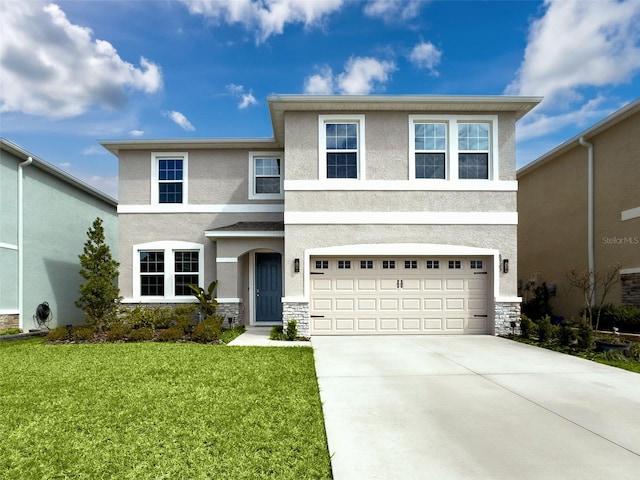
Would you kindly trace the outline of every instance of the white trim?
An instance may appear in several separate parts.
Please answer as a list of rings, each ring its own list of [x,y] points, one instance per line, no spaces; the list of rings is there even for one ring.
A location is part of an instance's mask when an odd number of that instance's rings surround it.
[[[19,315],[20,311],[17,309],[0,309],[0,315]]]
[[[371,224],[394,225],[518,225],[518,212],[355,212],[285,212],[284,217],[285,225],[297,224],[302,225],[348,225]]]
[[[18,248],[18,245],[1,242],[0,243],[0,249],[16,250],[17,252]]]
[[[216,259],[216,263],[238,263],[238,258],[234,257],[217,257]]]
[[[351,114],[336,114],[332,115],[318,115],[318,137],[319,141],[318,146],[318,178],[321,180],[327,180],[327,168],[326,161],[327,157],[326,144],[326,130],[325,125],[334,121],[337,123],[356,123],[358,126],[358,138],[357,159],[358,169],[357,180],[362,181],[366,180],[366,159],[365,148],[366,144],[365,133],[365,115]],[[356,180],[354,179],[330,179],[335,180]]]
[[[175,271],[175,265],[173,253],[177,251],[196,250],[199,252],[199,260],[198,285],[204,288],[204,245],[198,243],[179,241],[157,241],[140,244],[136,244],[132,246],[133,293],[132,302],[152,303],[192,303],[192,297],[186,296],[177,296],[173,295],[174,289]],[[141,288],[140,283],[140,266],[139,251],[163,251],[165,256],[164,286],[165,296],[142,296],[140,292]]]
[[[619,273],[622,274],[631,274],[640,273],[640,267],[637,267],[633,268],[629,268],[621,269]]]
[[[629,209],[621,212],[621,221],[626,221],[635,218],[640,218],[640,207],[636,207],[636,208]]]
[[[429,179],[415,179],[415,123],[445,123],[447,127],[446,136],[447,140],[445,160],[445,179],[454,182],[460,182],[477,181],[472,179],[459,179],[458,153],[458,123],[489,123],[490,133],[488,168],[488,181],[496,181],[499,177],[498,115],[409,115],[409,179],[413,181],[428,182],[443,182],[443,180]]]
[[[151,205],[184,205],[188,204],[188,152],[151,152]],[[182,202],[178,204],[167,204],[159,202],[159,189],[158,164],[160,159],[183,159],[182,195]]]
[[[142,297],[138,298],[128,297],[122,299],[120,303],[129,304],[164,304],[168,303],[179,304],[194,304],[199,302],[193,297],[190,298],[185,296],[186,297]]]
[[[205,231],[205,237],[210,238],[280,238],[284,238],[284,231],[217,231]]]
[[[219,302],[217,303],[243,303],[243,299],[242,298],[230,297],[226,298],[224,297],[220,297],[222,298],[217,298],[215,299]]]
[[[325,180],[284,180],[284,191],[433,191],[500,191],[517,192],[518,186],[518,181],[480,180],[431,180],[427,179],[407,180],[369,180],[365,181],[348,179],[338,180],[329,179]]]
[[[181,213],[280,213],[284,212],[284,206],[281,202],[277,204],[200,204],[196,205],[180,204],[161,204],[129,205],[118,205],[117,212],[121,214],[141,213],[146,214]]]
[[[522,301],[522,297],[502,297],[498,296],[500,297],[495,297],[494,301],[497,303],[521,303]]]
[[[249,176],[248,178],[249,182],[248,198],[251,200],[259,200],[284,199],[284,190],[283,186],[284,172],[284,153],[281,149],[280,151],[255,151],[249,152],[248,162],[249,164]],[[276,194],[271,193],[269,194],[259,194],[255,193],[255,158],[275,158],[280,160],[280,193]]]
[[[288,297],[282,297],[281,301],[284,303],[286,302],[289,303],[308,303],[309,299],[302,296],[290,296]]]

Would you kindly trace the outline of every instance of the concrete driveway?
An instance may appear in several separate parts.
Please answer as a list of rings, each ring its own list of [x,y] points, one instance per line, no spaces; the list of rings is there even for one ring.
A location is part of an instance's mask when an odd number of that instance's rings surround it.
[[[370,336],[366,337],[313,337],[312,342],[335,480],[370,479],[518,479],[640,479],[640,375],[492,336]]]

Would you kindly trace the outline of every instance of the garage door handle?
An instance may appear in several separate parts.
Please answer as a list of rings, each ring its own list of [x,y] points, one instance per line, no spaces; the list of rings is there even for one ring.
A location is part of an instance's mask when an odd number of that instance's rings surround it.
[[[482,315],[474,314],[474,317],[481,317],[486,318],[489,316],[487,315]]]
[[[489,273],[487,272],[474,272],[474,274],[486,275]]]
[[[322,272],[310,272],[311,275],[323,275],[326,273]]]
[[[325,316],[323,315],[310,315],[311,318],[325,318]]]

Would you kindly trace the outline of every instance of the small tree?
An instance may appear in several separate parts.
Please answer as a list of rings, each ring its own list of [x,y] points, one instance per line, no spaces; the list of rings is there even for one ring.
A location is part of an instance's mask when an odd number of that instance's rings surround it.
[[[87,232],[88,239],[84,245],[83,254],[79,255],[81,267],[79,274],[87,281],[79,286],[80,297],[74,304],[84,312],[86,323],[98,329],[103,329],[105,325],[116,316],[120,299],[119,289],[116,283],[119,263],[113,259],[109,246],[105,244],[105,238],[102,219],[98,217],[94,220],[93,225]]]
[[[218,280],[211,282],[206,290],[197,285],[189,284],[189,288],[192,290],[193,294],[198,300],[200,303],[200,311],[205,317],[209,317],[215,314],[218,303],[214,295],[214,291],[217,289]]]
[[[608,294],[611,290],[619,281],[620,264],[616,264],[601,272],[573,269],[567,275],[567,280],[570,287],[575,288],[581,292],[585,305],[586,318],[588,319],[590,325],[597,331],[599,327],[600,315],[603,305]]]

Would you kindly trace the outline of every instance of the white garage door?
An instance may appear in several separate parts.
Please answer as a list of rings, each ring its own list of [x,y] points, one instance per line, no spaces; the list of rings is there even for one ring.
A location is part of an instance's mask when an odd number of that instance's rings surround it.
[[[310,301],[311,335],[370,334],[481,334],[488,333],[488,303],[489,263],[487,258],[398,257],[380,258],[340,257],[312,257],[310,264],[311,297]]]

